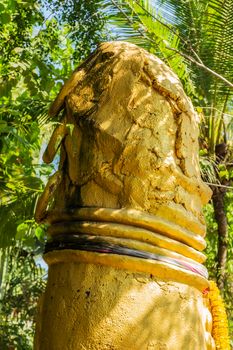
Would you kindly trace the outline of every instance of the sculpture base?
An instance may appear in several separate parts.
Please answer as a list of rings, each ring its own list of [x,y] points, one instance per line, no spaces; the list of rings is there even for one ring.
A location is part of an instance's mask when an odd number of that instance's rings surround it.
[[[107,266],[73,262],[67,263],[62,262],[50,265],[47,287],[40,303],[35,341],[35,350],[99,350],[180,350],[215,349],[211,335],[211,317],[202,294],[196,288],[175,282],[164,282],[149,274],[143,273],[136,273]]]

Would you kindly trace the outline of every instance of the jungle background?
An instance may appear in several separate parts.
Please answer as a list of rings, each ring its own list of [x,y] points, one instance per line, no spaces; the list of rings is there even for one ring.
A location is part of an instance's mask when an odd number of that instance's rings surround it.
[[[200,117],[200,163],[203,180],[210,185],[213,191],[212,201],[204,208],[207,224],[207,265],[211,279],[217,281],[227,308],[231,338],[233,333],[233,165],[233,0],[169,0],[133,1],[29,0],[0,0],[0,195],[0,349],[32,349],[37,300],[45,286],[47,273],[41,258],[45,241],[46,225],[36,225],[33,217],[36,201],[49,177],[56,170],[57,160],[51,165],[44,165],[41,157],[51,131],[59,120],[50,120],[47,114],[48,108],[64,82],[89,53],[95,49],[99,42],[110,40],[125,40],[136,44],[158,56],[175,71],[181,80],[187,94],[191,99]]]

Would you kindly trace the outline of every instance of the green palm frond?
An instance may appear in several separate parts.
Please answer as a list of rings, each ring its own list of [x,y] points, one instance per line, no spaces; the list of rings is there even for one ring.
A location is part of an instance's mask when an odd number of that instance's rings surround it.
[[[180,43],[183,50],[188,54],[192,56],[196,53],[200,59],[207,67],[221,75],[232,83],[233,81],[233,47],[232,43],[233,29],[233,0],[223,0],[160,0],[160,4],[168,12],[175,13],[176,17],[176,21],[173,20],[172,24],[181,34],[186,40]],[[200,92],[206,98],[208,103],[213,102],[217,94],[225,96],[228,92],[229,88],[223,81],[212,75],[205,72],[192,64],[190,68],[192,71]],[[219,99],[218,104],[223,106],[224,102]],[[233,89],[229,92],[232,96]],[[169,18],[167,18],[167,22],[170,23]]]
[[[147,39],[144,35],[145,34],[139,24],[137,14],[133,13],[133,12],[127,1],[113,0],[105,0],[100,2],[107,19],[107,23],[106,24],[107,28],[111,34],[112,39],[115,40],[128,41],[137,45],[145,48],[149,47],[149,43]]]
[[[189,68],[183,57],[175,52],[170,50],[168,46],[178,51],[180,43],[179,44],[180,39],[176,30],[172,30],[172,25],[165,23],[162,17],[162,12],[157,11],[150,3],[149,1],[139,1],[128,0],[124,1],[120,0],[113,0],[109,1],[104,1],[105,9],[108,14],[108,22],[114,36],[113,38],[117,40],[126,40],[142,47],[159,57],[178,74],[185,87],[186,91],[189,95],[195,95],[195,87],[192,80],[190,78],[190,73]],[[157,20],[154,20],[155,16]]]
[[[211,184],[209,183],[218,184],[219,182],[219,181],[216,175],[217,171],[217,166],[214,158],[212,157],[206,157],[205,155],[201,155],[199,159],[200,169],[202,179],[207,183]]]

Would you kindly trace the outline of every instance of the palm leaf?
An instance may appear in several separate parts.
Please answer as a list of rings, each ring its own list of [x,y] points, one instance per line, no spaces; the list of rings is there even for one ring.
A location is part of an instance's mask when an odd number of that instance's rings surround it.
[[[228,0],[224,1],[218,0],[161,0],[160,3],[162,7],[176,15],[177,21],[173,22],[173,26],[177,28],[188,44],[181,43],[182,48],[188,55],[193,55],[192,47],[200,58],[203,63],[208,67],[232,82],[233,80],[233,48],[232,44],[233,26],[233,0]],[[229,89],[224,82],[192,65],[191,68],[200,91],[208,100],[208,104],[212,103],[216,95],[221,95],[225,96]],[[223,105],[224,102],[218,99],[218,105]],[[169,17],[167,21],[169,24]],[[232,88],[230,94],[233,92]]]
[[[224,118],[232,99],[233,88],[229,87],[233,81],[233,47],[232,43],[233,25],[233,0],[220,1],[214,0],[160,0],[156,1],[128,0],[126,1],[112,1],[121,13],[116,16],[127,22],[128,26],[132,26],[140,37],[147,41],[147,49],[161,58],[175,71],[182,81],[187,93],[192,99],[195,105],[202,108],[207,118],[203,119],[203,136],[208,142],[209,151],[213,156],[216,143],[223,142],[226,138],[226,130]],[[130,42],[131,40],[126,31],[125,35]]]

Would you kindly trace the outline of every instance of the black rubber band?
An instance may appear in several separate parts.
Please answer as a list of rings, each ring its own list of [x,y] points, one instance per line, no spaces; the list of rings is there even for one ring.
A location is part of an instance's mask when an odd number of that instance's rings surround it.
[[[163,262],[174,265],[181,268],[191,271],[204,277],[208,278],[207,274],[204,267],[198,267],[195,263],[189,264],[183,261],[165,256],[135,249],[129,248],[123,245],[112,244],[112,243],[106,241],[102,238],[94,236],[81,234],[76,234],[72,235],[60,235],[55,237],[51,240],[46,243],[45,248],[45,254],[52,251],[67,250],[77,250],[90,252],[94,252],[106,254],[112,254],[128,256],[135,257],[143,259],[149,259]]]

